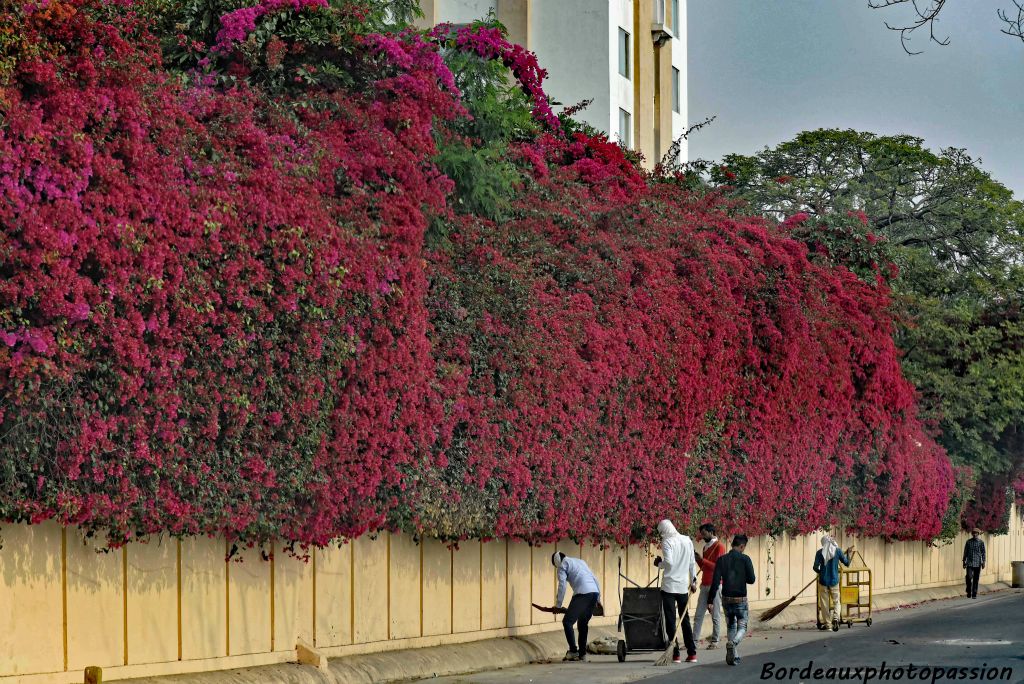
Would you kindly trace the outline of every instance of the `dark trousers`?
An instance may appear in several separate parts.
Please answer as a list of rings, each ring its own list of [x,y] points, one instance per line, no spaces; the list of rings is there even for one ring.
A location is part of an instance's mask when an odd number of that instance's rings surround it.
[[[589,621],[592,617],[600,594],[596,593],[575,594],[570,601],[562,622],[570,652],[586,651]],[[574,624],[578,626],[580,647],[578,650],[573,629]]]
[[[688,655],[696,655],[696,647],[689,617],[687,610],[688,594],[675,594],[662,591],[662,605],[666,623],[666,631],[669,643],[673,641],[676,635],[676,612],[677,606],[682,619],[682,627],[684,644]]]
[[[966,567],[966,592],[969,597],[976,597],[977,593],[981,568],[979,567]]]

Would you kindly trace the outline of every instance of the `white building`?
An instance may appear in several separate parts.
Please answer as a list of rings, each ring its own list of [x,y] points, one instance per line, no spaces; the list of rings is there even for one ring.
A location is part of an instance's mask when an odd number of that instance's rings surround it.
[[[535,52],[542,67],[549,71],[545,89],[549,96],[566,107],[587,99],[594,102],[577,117],[644,154],[648,165],[656,164],[687,128],[686,0],[421,0],[425,25],[448,22],[463,25],[493,13],[508,29],[510,39]],[[680,158],[686,161],[687,149],[683,141]]]

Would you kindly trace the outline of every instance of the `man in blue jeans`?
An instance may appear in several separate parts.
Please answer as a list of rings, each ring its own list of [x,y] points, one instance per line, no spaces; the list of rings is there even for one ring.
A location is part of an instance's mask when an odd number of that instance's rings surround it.
[[[733,538],[731,551],[717,560],[707,601],[709,611],[713,609],[715,596],[721,587],[722,604],[727,622],[727,630],[726,661],[730,666],[740,664],[739,644],[746,634],[749,617],[747,594],[747,585],[754,583],[756,579],[751,559],[744,553],[748,540],[748,536],[740,534]]]
[[[569,649],[563,659],[565,661],[584,661],[586,657],[587,638],[589,622],[593,615],[599,599],[600,591],[596,578],[586,563],[581,559],[569,557],[559,551],[552,554],[552,563],[557,569],[558,585],[555,609],[560,609],[564,600],[567,581],[573,590],[574,594],[566,610],[562,621]],[[574,625],[578,625],[579,637],[579,649],[577,645],[573,629]]]

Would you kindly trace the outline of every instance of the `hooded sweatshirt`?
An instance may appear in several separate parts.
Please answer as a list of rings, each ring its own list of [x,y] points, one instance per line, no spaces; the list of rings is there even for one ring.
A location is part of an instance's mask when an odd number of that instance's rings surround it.
[[[663,574],[661,586],[662,591],[675,594],[688,594],[689,587],[696,576],[696,564],[693,544],[688,536],[680,534],[669,520],[662,520],[658,525],[658,530],[662,538],[662,566]]]

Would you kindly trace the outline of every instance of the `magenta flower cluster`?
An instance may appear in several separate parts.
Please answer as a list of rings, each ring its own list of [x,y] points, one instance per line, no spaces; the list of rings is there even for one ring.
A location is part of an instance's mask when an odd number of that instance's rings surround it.
[[[543,74],[534,57],[490,30],[458,30],[454,46],[506,64],[530,94],[546,132],[509,150],[525,177],[504,223],[449,211],[453,182],[434,165],[438,129],[466,112],[435,43],[413,34],[348,36],[346,64],[368,82],[359,88],[315,85],[271,94],[241,78],[230,90],[174,78],[162,67],[154,38],[132,13],[108,12],[101,0],[53,0],[38,10],[0,0],[0,16],[25,27],[9,79],[0,80],[0,483],[0,519],[35,522],[52,519],[107,531],[115,544],[145,533],[214,534],[257,544],[274,538],[315,545],[387,527],[450,538],[637,540],[665,515],[684,525],[708,516],[728,531],[806,531],[828,523],[904,539],[936,535],[955,483],[949,460],[923,427],[896,354],[888,288],[814,260],[782,229],[641,171],[607,138],[563,134],[540,88]],[[267,13],[321,11],[323,2],[266,2],[225,15],[217,49],[244,39]],[[426,241],[432,224],[446,231],[443,247]]]

